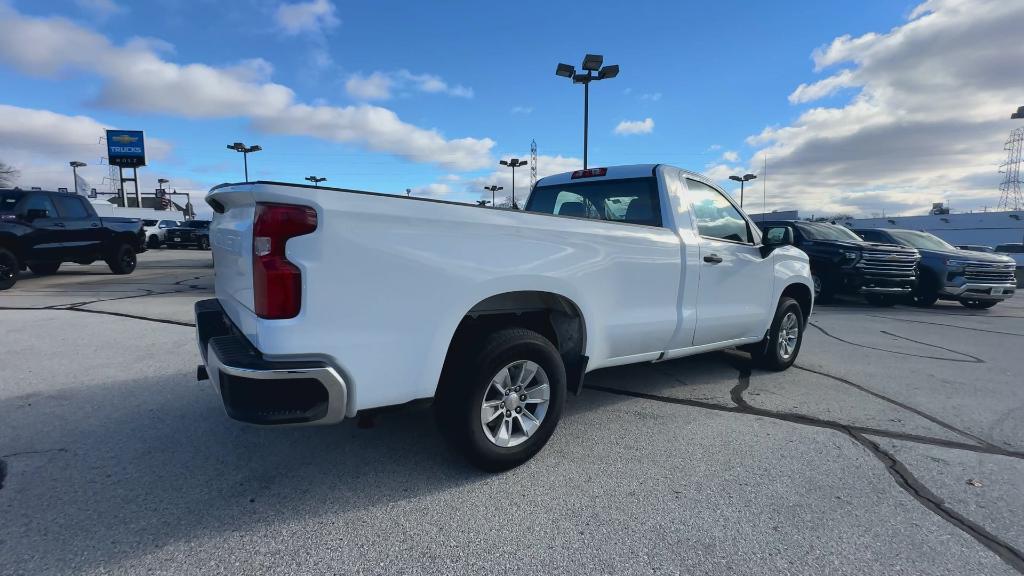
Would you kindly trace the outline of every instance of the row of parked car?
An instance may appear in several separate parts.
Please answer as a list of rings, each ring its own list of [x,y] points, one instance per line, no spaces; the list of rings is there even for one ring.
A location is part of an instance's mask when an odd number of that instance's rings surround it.
[[[210,220],[195,220],[185,221],[144,219],[143,222],[147,247],[152,248],[159,248],[163,247],[172,248],[196,248],[202,250],[210,250],[210,240],[209,236]]]
[[[1012,296],[1017,288],[1017,269],[1021,264],[1010,256],[972,247],[959,248],[928,232],[893,229],[852,229],[824,222],[784,221],[764,221],[758,223],[768,239],[790,243],[808,253],[817,302],[827,302],[839,293],[860,294],[871,304],[883,306],[905,303],[927,308],[941,299],[955,301],[970,309],[987,309]],[[1012,252],[1020,244],[996,247]]]

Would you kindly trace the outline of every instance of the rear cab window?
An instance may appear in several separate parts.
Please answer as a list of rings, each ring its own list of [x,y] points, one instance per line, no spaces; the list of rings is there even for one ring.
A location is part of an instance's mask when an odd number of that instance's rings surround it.
[[[661,227],[662,223],[657,181],[654,177],[605,180],[581,180],[563,184],[556,184],[535,187],[524,209],[530,212]]]

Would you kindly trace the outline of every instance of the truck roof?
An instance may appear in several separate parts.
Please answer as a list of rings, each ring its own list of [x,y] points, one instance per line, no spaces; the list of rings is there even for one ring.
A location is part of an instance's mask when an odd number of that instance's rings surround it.
[[[648,177],[652,177],[659,166],[676,169],[685,173],[687,177],[701,181],[716,188],[720,188],[704,175],[688,170],[665,164],[647,164],[620,165],[616,166],[594,166],[589,169],[596,169],[600,168],[606,170],[606,175],[587,177],[587,180],[609,180]],[[537,181],[537,186],[564,184],[572,182],[573,171],[550,175]]]

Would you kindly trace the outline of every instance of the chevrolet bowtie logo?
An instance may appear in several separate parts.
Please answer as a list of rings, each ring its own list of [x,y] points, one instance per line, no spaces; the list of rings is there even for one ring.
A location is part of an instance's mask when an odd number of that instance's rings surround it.
[[[138,137],[127,135],[120,135],[110,138],[115,142],[122,144],[127,144],[136,142],[138,139]]]

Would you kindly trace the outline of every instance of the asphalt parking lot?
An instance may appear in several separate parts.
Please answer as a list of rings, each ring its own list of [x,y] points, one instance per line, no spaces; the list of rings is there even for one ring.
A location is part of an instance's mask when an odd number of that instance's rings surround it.
[[[415,573],[662,574],[1012,574],[1024,571],[1024,395],[1021,378],[1024,298],[982,312],[943,302],[932,310],[872,308],[852,301],[816,309],[797,366],[783,374],[751,370],[746,354],[727,352],[651,365],[616,368],[589,374],[583,395],[570,399],[559,431],[538,458],[511,472],[492,476],[468,467],[442,445],[427,408],[382,415],[367,429],[350,420],[334,427],[265,430],[229,421],[208,382],[196,382],[192,302],[210,296],[213,272],[208,252],[155,250],[145,253],[132,276],[112,276],[103,265],[66,265],[52,278],[25,276],[0,299],[0,574],[259,574]]]

